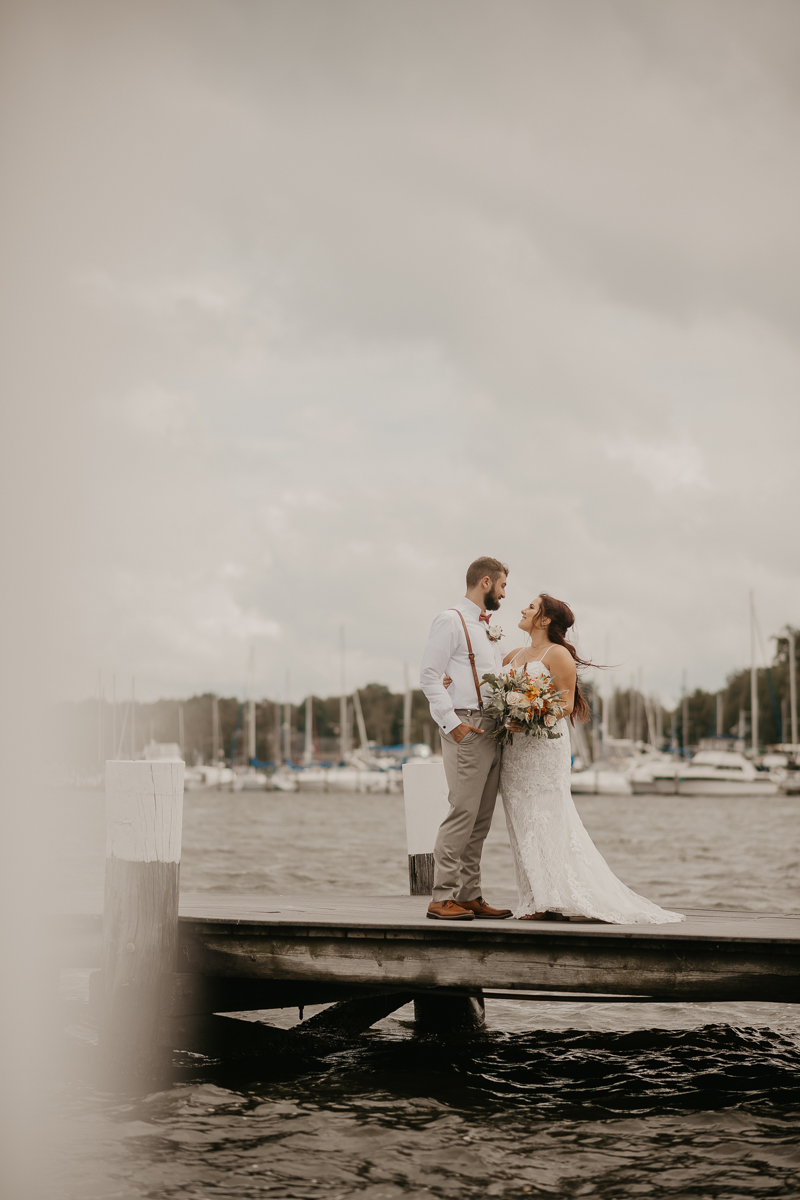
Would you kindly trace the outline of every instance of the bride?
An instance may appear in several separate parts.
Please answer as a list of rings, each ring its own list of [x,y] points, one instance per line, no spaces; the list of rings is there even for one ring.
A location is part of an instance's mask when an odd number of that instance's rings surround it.
[[[537,921],[552,914],[590,918],[614,924],[653,924],[682,921],[683,915],[663,909],[629,889],[612,872],[585,830],[570,793],[571,750],[566,718],[561,718],[555,726],[561,737],[551,740],[519,734],[503,749],[500,786],[514,861],[519,903],[512,916]],[[543,593],[524,610],[518,627],[530,635],[530,645],[505,656],[504,666],[524,667],[529,677],[550,674],[557,689],[564,692],[564,709],[571,719],[587,720],[590,711],[577,683],[577,665],[585,665],[565,636],[574,623],[574,615],[566,604]]]

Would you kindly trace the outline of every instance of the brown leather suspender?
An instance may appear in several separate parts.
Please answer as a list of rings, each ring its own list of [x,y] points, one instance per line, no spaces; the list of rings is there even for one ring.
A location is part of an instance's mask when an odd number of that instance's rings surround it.
[[[460,610],[454,608],[450,610],[457,612],[461,620],[465,635],[469,658],[476,690],[479,710],[483,712],[483,699],[475,665],[475,659],[469,635],[464,617]]]

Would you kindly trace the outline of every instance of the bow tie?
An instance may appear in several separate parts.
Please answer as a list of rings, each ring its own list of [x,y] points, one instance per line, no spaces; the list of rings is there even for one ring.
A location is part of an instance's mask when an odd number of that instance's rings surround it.
[[[479,616],[479,622],[484,622],[488,625],[490,622],[490,617],[487,611],[482,611]]]

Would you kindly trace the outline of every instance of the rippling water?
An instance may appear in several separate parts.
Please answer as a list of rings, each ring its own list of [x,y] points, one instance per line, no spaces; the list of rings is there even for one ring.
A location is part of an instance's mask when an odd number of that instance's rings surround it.
[[[713,1197],[717,1200],[800,1195],[800,1006],[760,1004],[593,1004],[488,1000],[486,1033],[444,1040],[416,1036],[410,1007],[377,1024],[369,1033],[272,1070],[261,1062],[232,1066],[179,1055],[172,1088],[146,1097],[113,1097],[95,1091],[82,1058],[60,1085],[59,1177],[52,1194],[71,1200],[84,1197],[361,1197],[365,1200],[460,1196]],[[186,799],[182,885],[188,889],[395,893],[407,891],[401,797],[240,795],[189,792]],[[797,912],[800,848],[797,799],[585,797],[578,801],[585,824],[614,869],[630,885],[668,907],[714,906]],[[71,849],[72,885],[99,889],[103,880],[102,795],[89,793],[68,798],[59,839]],[[500,811],[485,849],[484,887],[489,898],[509,890],[512,868]],[[268,1019],[287,1028],[298,1021],[297,1010],[280,1010]],[[65,974],[65,987],[78,995],[85,981],[77,971]]]

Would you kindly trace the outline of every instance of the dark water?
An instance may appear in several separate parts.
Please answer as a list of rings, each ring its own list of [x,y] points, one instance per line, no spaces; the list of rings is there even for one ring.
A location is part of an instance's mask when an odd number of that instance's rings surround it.
[[[760,1004],[650,1005],[487,1001],[487,1032],[444,1041],[416,1036],[410,1008],[401,1010],[360,1037],[272,1069],[257,1062],[232,1066],[179,1055],[173,1087],[149,1096],[119,1098],[95,1091],[84,1061],[59,1084],[58,1170],[51,1194],[66,1197],[333,1197],[563,1196],[719,1198],[800,1196],[800,1006]],[[406,889],[401,797],[263,796],[189,793],[186,805],[182,884],[188,888],[333,892],[398,893]],[[629,884],[669,907],[709,906],[798,911],[798,800],[584,797],[578,803],[587,827],[618,874]],[[60,837],[70,844],[80,886],[102,883],[102,796],[74,795]],[[508,890],[512,870],[500,816],[485,849],[485,890],[489,898]],[[86,977],[71,971],[63,979],[67,992],[79,997]],[[298,1022],[297,1010],[281,1010],[268,1018],[285,1028]]]

